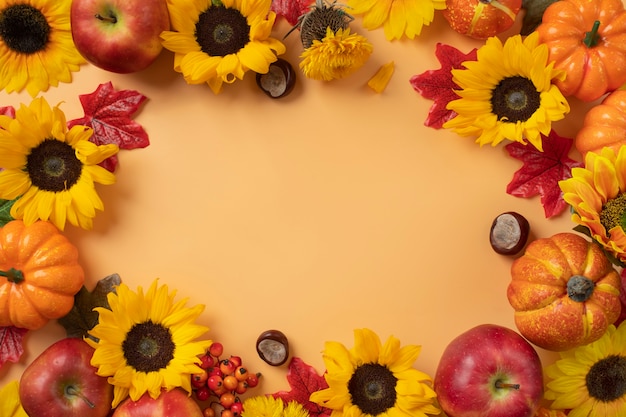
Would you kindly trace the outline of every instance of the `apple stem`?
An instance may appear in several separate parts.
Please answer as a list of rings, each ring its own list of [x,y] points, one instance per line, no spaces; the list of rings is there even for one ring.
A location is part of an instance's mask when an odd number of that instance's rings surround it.
[[[107,21],[111,23],[117,23],[117,18],[114,16],[104,16],[98,13],[96,13],[94,17],[100,20]]]
[[[95,408],[95,404],[92,402],[87,398],[78,390],[73,386],[69,385],[65,390],[67,395],[71,395],[76,396],[80,398],[91,408]]]
[[[495,383],[495,387],[498,389],[510,389],[519,390],[520,388],[520,384],[505,383],[500,380],[497,380]]]

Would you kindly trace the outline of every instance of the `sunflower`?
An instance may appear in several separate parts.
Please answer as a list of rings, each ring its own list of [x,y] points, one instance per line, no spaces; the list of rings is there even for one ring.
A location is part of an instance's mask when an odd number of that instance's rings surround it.
[[[309,412],[299,403],[295,401],[289,401],[286,405],[281,398],[276,398],[269,396],[262,395],[248,398],[243,402],[243,411],[240,417],[309,417]]]
[[[238,79],[242,79],[248,70],[264,74],[268,72],[270,64],[277,60],[277,55],[283,54],[287,48],[279,41],[270,37],[276,14],[270,10],[272,0],[167,0],[173,31],[166,31],[161,34],[163,46],[175,53],[174,70],[181,73],[188,84],[196,84],[207,83],[215,94],[219,93],[224,82],[231,83]]]
[[[300,17],[297,24],[292,30],[298,28],[304,50],[300,57],[302,60],[299,65],[306,77],[313,79],[328,81],[346,77],[354,72],[364,64],[372,53],[373,47],[364,37],[355,33],[350,33],[349,22],[354,18],[336,5],[336,0],[332,3],[327,4],[326,0],[316,0],[310,11]]]
[[[129,395],[131,399],[136,401],[147,391],[152,398],[157,398],[163,389],[170,390],[179,386],[191,393],[191,374],[201,372],[199,355],[203,354],[210,345],[211,341],[194,341],[209,329],[194,323],[204,309],[204,305],[197,305],[192,308],[185,307],[187,298],[174,303],[175,291],[170,293],[166,285],[158,287],[155,279],[145,295],[141,286],[137,292],[133,292],[123,283],[107,296],[110,309],[99,307],[95,309],[99,315],[98,323],[89,333],[88,343],[96,349],[90,363],[98,369],[96,374],[109,377],[109,381],[114,387],[114,398],[112,406],[115,407]]]
[[[63,231],[66,221],[86,229],[91,229],[95,210],[103,210],[103,204],[95,190],[94,183],[111,184],[115,182],[115,176],[97,164],[118,152],[118,145],[106,145],[98,146],[89,141],[93,130],[84,126],[74,126],[68,132],[65,116],[58,106],[51,108],[44,98],[40,97],[33,100],[29,106],[22,105],[16,112],[15,118],[0,114],[0,199],[11,200],[17,199],[11,208],[11,217],[18,219],[23,219],[26,224],[31,224],[38,220],[49,220]]]
[[[587,228],[591,237],[622,262],[626,262],[626,237],[624,220],[626,211],[626,147],[621,147],[617,154],[610,148],[603,148],[600,154],[588,152],[585,157],[585,166],[572,168],[572,177],[559,182],[564,199],[573,209],[572,220],[576,223]]]
[[[358,329],[354,331],[355,345],[350,351],[338,342],[327,342],[325,346],[324,359],[327,370],[324,376],[330,388],[311,393],[310,401],[333,410],[333,417],[344,416],[358,417],[365,416],[406,417],[426,416],[426,414],[439,414],[440,410],[433,405],[436,395],[431,386],[432,379],[424,373],[412,367],[422,347],[414,345],[400,346],[400,341],[392,335],[383,346],[378,336],[370,329]]]
[[[353,14],[358,15],[363,15],[362,26],[369,30],[373,30],[383,26],[386,39],[389,40],[400,39],[404,36],[410,39],[413,39],[420,34],[423,26],[427,26],[434,20],[435,10],[442,10],[446,8],[446,0],[348,0],[347,5]]]
[[[41,91],[47,91],[50,86],[57,86],[59,82],[71,82],[71,72],[79,70],[80,65],[86,62],[76,49],[72,37],[69,19],[71,0],[0,0],[0,69],[0,89],[5,89],[8,93],[25,89],[33,98]]]
[[[0,416],[5,417],[28,417],[28,415],[23,408],[20,401],[19,392],[19,380],[14,380],[0,389],[0,398],[3,398],[0,402]]]
[[[552,409],[570,409],[567,417],[621,417],[626,415],[626,324],[622,324],[616,329],[615,325],[610,326],[605,334],[598,341],[564,352],[560,352],[560,359],[553,364],[546,368],[546,374],[550,381],[546,383],[545,399],[553,400]]]
[[[460,88],[455,91],[461,98],[448,103],[447,108],[457,113],[455,117],[444,124],[444,128],[452,129],[462,136],[478,136],[476,142],[482,145],[489,143],[495,146],[505,139],[523,143],[530,141],[538,150],[542,150],[541,134],[548,135],[551,130],[551,122],[563,119],[565,114],[569,112],[569,105],[560,90],[551,82],[564,79],[565,72],[554,69],[554,62],[548,63],[548,47],[544,44],[538,44],[538,33],[534,32],[523,40],[520,35],[509,37],[503,45],[499,38],[491,36],[477,52],[477,60],[463,62],[464,69],[452,69],[453,80]]]

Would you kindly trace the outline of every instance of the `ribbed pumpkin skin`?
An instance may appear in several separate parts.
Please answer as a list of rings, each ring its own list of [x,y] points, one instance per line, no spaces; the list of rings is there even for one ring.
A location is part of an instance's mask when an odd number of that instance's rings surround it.
[[[622,145],[626,145],[626,90],[616,90],[608,95],[601,103],[591,108],[584,117],[583,125],[576,135],[574,142],[576,148],[584,157],[587,152],[593,152],[600,153],[603,147],[610,147],[617,153]]]
[[[600,338],[609,326],[615,322],[619,316],[621,309],[619,297],[621,286],[620,276],[599,246],[574,233],[560,233],[548,238],[538,239],[530,243],[522,256],[514,261],[511,270],[511,279],[507,291],[508,300],[515,311],[514,315],[515,323],[520,333],[535,345],[548,350],[563,351],[592,342]],[[575,301],[568,294],[568,283],[573,276],[583,276],[594,283],[593,291],[586,301]]]
[[[28,227],[20,220],[12,220],[0,229],[0,270],[3,274],[13,270],[20,271],[24,279],[19,282],[10,277],[0,276],[0,326],[12,326],[34,330],[44,326],[49,320],[61,318],[70,311],[74,303],[74,296],[84,284],[84,272],[78,261],[78,250],[52,223],[45,221],[38,221]]]

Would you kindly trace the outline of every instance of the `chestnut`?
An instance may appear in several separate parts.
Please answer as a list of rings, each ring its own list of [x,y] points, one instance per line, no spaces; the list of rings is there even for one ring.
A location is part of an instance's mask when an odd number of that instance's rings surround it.
[[[289,356],[289,346],[287,337],[280,330],[267,330],[257,337],[256,349],[261,359],[270,365],[275,366],[279,366],[285,363]]]
[[[497,216],[492,223],[490,231],[490,245],[496,253],[504,255],[516,255],[524,248],[528,240],[530,231],[530,226],[528,220],[520,214],[515,212],[506,212]]]
[[[275,99],[283,97],[289,94],[293,89],[295,85],[296,76],[293,68],[289,62],[279,57],[276,61],[270,64],[268,72],[266,74],[256,73],[256,82],[260,89],[270,97]]]

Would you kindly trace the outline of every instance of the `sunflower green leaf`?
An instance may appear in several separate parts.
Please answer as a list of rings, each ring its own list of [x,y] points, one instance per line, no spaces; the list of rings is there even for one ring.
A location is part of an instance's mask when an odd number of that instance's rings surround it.
[[[57,321],[66,329],[67,337],[84,337],[88,336],[88,332],[98,323],[98,313],[92,309],[99,307],[109,308],[109,304],[107,298],[109,292],[115,291],[115,287],[121,283],[121,277],[117,274],[112,274],[99,281],[91,293],[84,285],[81,289],[75,296],[75,300],[74,305],[68,314]]]
[[[524,36],[528,35],[534,31],[541,23],[543,14],[547,7],[558,0],[522,0],[522,7],[525,11],[520,34]]]

